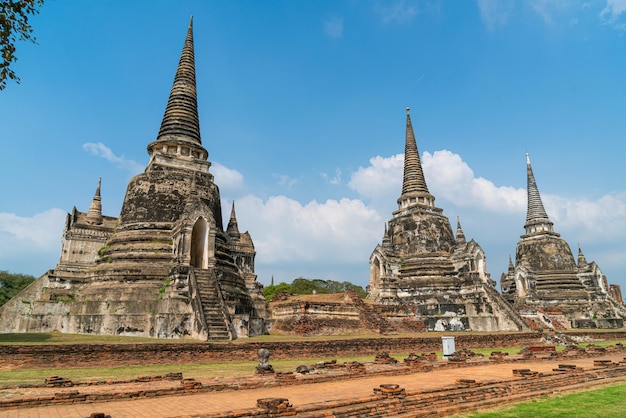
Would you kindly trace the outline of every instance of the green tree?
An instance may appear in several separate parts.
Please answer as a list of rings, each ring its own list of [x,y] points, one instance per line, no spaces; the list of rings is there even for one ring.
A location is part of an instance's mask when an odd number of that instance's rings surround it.
[[[328,290],[326,281],[318,279],[310,280],[305,278],[299,277],[301,278],[294,279],[291,285],[291,292],[295,294],[311,294],[315,292],[318,293],[329,293]]]
[[[301,295],[317,293],[319,294],[342,293],[348,290],[353,290],[363,299],[366,295],[365,290],[361,287],[348,282],[339,282],[331,280],[314,279],[312,280],[301,277],[295,279],[289,284],[282,282],[277,285],[264,287],[263,292],[264,297],[269,301],[279,292],[283,292]]]
[[[264,287],[262,292],[267,301],[271,301],[278,292],[291,293],[291,285],[283,282],[282,282],[277,285],[270,285]]]
[[[43,6],[44,0],[0,0],[0,47],[2,58],[0,65],[0,91],[6,87],[7,78],[19,83],[20,79],[10,67],[12,63],[18,60],[15,54],[16,49],[15,45],[17,41],[24,41],[29,40],[36,44],[36,39],[33,34],[33,30],[29,22],[29,17],[39,13],[38,7]]]
[[[356,292],[361,298],[365,298],[367,294],[363,287],[359,286],[349,282],[344,282],[342,283],[343,289],[343,291],[350,290],[352,290]]]
[[[0,306],[4,305],[9,300],[35,280],[35,277],[29,275],[19,274],[13,274],[6,271],[0,271]]]

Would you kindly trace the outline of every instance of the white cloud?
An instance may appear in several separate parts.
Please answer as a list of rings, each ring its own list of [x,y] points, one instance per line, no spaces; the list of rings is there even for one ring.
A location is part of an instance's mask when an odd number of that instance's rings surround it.
[[[446,150],[441,150],[433,153],[423,152],[422,163],[429,190],[437,197],[445,199],[452,203],[461,207],[477,207],[490,212],[499,212],[504,211],[512,213],[518,213],[525,210],[526,200],[526,190],[505,186],[497,186],[491,181],[481,177],[475,177],[471,168],[463,161],[459,155]]]
[[[377,5],[375,9],[382,21],[386,24],[394,22],[397,23],[403,23],[411,21],[418,13],[419,9],[416,3],[408,0],[396,0],[390,3],[386,2],[382,5]]]
[[[422,164],[429,191],[439,199],[444,199],[460,207],[478,207],[490,211],[521,212],[525,207],[526,197],[525,190],[502,186],[498,187],[488,180],[483,178],[476,178],[470,167],[463,161],[459,155],[446,150],[442,150],[432,153],[424,152],[422,158]],[[399,154],[394,156],[386,158],[378,156],[370,159],[370,166],[365,168],[360,167],[353,175],[348,185],[363,197],[379,202],[385,200],[390,201],[400,196],[402,183],[404,154]]]
[[[304,204],[285,196],[273,196],[265,201],[255,196],[250,195],[237,200],[237,216],[241,230],[249,229],[254,241],[258,259],[267,264],[274,264],[298,262],[302,271],[293,274],[307,275],[307,264],[327,264],[363,262],[367,265],[367,260],[377,241],[382,236],[383,222],[378,213],[359,200],[344,199],[338,200],[329,200],[323,203],[314,201]]]
[[[30,217],[23,217],[10,213],[0,213],[0,234],[4,235],[10,240],[24,243],[36,249],[45,250],[52,249],[55,245],[53,241],[60,242],[60,236],[64,223],[66,212],[60,209],[54,208]],[[8,240],[2,239],[0,243],[3,247],[3,251],[7,251],[13,246]]]
[[[533,11],[539,15],[546,24],[551,24],[553,21],[553,15],[554,9],[562,7],[562,2],[559,0],[529,0],[528,4]]]
[[[488,30],[493,30],[499,26],[503,26],[508,20],[514,8],[514,2],[511,0],[477,0],[481,18]]]
[[[30,217],[21,216],[11,213],[0,213],[0,269],[4,269],[18,273],[32,274],[37,276],[48,269],[53,268],[60,255],[61,236],[67,212],[54,208]]]
[[[234,169],[231,169],[217,162],[213,162],[210,170],[214,175],[215,179],[214,180],[216,184],[220,186],[220,191],[227,194],[232,194],[243,191],[245,188],[244,177],[240,172]]]
[[[392,196],[399,197],[401,191],[404,155],[401,153],[391,157],[385,157],[377,156],[370,159],[370,166],[366,167],[360,167],[357,171],[353,173],[348,184],[350,188],[356,191],[363,197],[376,201],[393,199]]]
[[[343,35],[344,26],[342,17],[333,17],[324,21],[324,33],[329,37],[335,39],[341,38]]]
[[[603,22],[604,23],[612,25],[620,30],[626,30],[626,23],[622,19],[622,15],[626,13],[626,0],[606,0],[606,5],[604,9],[600,12],[600,17]]]
[[[321,177],[329,184],[334,185],[340,185],[342,180],[342,173],[341,171],[338,167],[335,171],[335,175],[331,178],[327,173],[323,173],[325,172],[320,173]]]
[[[626,192],[602,195],[597,201],[590,201],[586,199],[573,199],[550,195],[541,195],[550,219],[565,230],[575,231],[586,240],[601,241],[621,238],[626,230]]]
[[[293,186],[298,183],[298,180],[289,176],[275,173],[271,175],[274,176],[272,177],[278,178],[278,184],[289,189]]]
[[[82,145],[82,148],[90,154],[101,157],[119,167],[129,171],[129,173],[133,176],[143,171],[145,167],[141,164],[138,163],[133,160],[129,160],[121,156],[115,155],[112,150],[102,143],[98,142],[99,143],[86,143]]]

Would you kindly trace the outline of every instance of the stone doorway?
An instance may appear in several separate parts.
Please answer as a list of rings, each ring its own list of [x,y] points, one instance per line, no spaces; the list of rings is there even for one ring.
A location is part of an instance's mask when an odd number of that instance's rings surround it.
[[[190,263],[192,267],[202,269],[208,268],[208,234],[209,230],[207,222],[202,216],[195,223],[192,230],[190,255],[191,259]]]

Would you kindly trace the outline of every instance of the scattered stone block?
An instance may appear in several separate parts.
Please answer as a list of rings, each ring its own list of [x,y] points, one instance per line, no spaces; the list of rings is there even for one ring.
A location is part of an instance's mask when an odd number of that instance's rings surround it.
[[[185,390],[202,388],[202,383],[192,378],[186,378],[181,380],[181,384]]]
[[[374,362],[378,364],[394,364],[398,362],[395,358],[391,357],[388,352],[381,352],[375,356],[375,358]]]
[[[474,385],[476,384],[476,380],[472,379],[468,379],[458,378],[460,379],[456,379],[456,384],[459,385]]]
[[[295,375],[291,372],[275,372],[275,377],[277,381],[295,381],[296,379]]]
[[[366,368],[364,364],[356,361],[352,362],[346,362],[345,365],[347,371],[352,374],[365,374],[366,372]]]
[[[257,400],[257,406],[265,410],[270,413],[283,413],[293,408],[293,407],[289,402],[288,398],[262,398]]]
[[[401,398],[405,397],[405,389],[396,384],[381,384],[378,388],[374,388],[373,391],[375,395],[383,396],[389,398]]]
[[[515,376],[528,378],[537,377],[541,376],[541,373],[534,371],[529,370],[531,369],[513,369],[513,375]]]
[[[597,359],[599,360],[594,360],[594,367],[608,367],[614,364],[612,362],[611,360]]]
[[[51,376],[47,378],[46,377],[45,384],[46,386],[51,387],[72,387],[74,383],[70,380],[59,376]]]
[[[308,374],[311,371],[308,366],[304,365],[301,365],[296,368],[296,373],[304,374]]]
[[[337,366],[337,361],[338,360],[334,359],[333,360],[317,362],[316,364],[316,368],[324,369],[325,368],[336,368]]]
[[[564,369],[576,369],[577,367],[576,365],[568,364],[559,364],[558,367]]]

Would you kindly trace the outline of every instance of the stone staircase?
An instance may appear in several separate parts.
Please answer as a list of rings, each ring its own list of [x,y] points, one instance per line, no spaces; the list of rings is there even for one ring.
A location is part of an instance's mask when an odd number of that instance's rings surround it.
[[[376,333],[383,334],[388,331],[390,331],[391,325],[386,319],[364,302],[356,292],[352,290],[346,290],[344,294],[357,308],[359,313],[359,321],[365,328]]]
[[[518,331],[527,331],[530,329],[529,325],[519,313],[492,287],[488,285],[484,285],[483,287],[488,295],[489,301],[492,305],[496,305],[497,309],[501,312],[506,312],[507,316],[514,324],[518,326]]]
[[[224,308],[221,300],[214,270],[205,270],[195,269],[194,271],[198,288],[197,290],[199,295],[203,313],[207,326],[208,340],[213,341],[226,341],[232,339],[228,326],[224,312]]]

